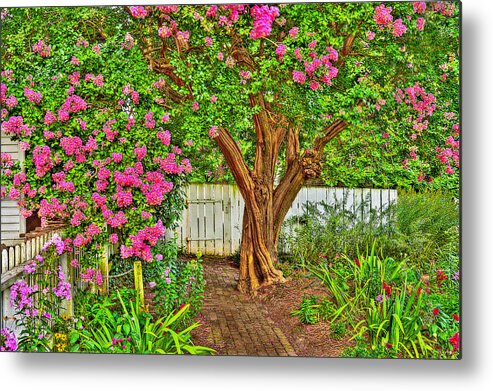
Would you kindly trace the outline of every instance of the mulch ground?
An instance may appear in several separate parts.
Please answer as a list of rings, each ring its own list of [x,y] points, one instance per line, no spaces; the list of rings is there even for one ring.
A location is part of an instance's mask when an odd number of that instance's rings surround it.
[[[205,259],[203,264],[206,283],[204,304],[196,320],[203,325],[192,332],[194,343],[214,348],[218,355],[285,356],[338,357],[344,348],[352,345],[347,338],[340,340],[331,337],[330,324],[322,321],[314,325],[305,325],[288,313],[296,309],[304,295],[330,296],[329,292],[317,281],[302,275],[294,276],[285,283],[264,288],[254,298],[236,291],[239,270],[232,262],[222,259]]]

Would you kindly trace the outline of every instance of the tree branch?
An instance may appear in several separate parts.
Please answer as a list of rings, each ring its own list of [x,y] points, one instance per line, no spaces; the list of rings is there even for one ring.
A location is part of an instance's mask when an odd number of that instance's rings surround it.
[[[231,171],[237,185],[245,200],[247,199],[245,192],[253,192],[254,186],[251,176],[251,172],[244,159],[240,149],[228,130],[224,128],[219,128],[218,133],[214,140],[220,149]]]

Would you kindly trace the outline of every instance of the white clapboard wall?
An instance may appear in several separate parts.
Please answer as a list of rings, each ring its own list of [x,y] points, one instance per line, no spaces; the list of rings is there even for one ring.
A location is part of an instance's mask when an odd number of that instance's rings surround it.
[[[18,239],[20,234],[25,232],[25,220],[20,216],[19,209],[17,205],[17,201],[13,201],[8,198],[0,201],[1,205],[0,215],[1,213],[1,238],[2,244],[5,240]],[[24,158],[24,152],[20,149],[17,141],[12,141],[10,137],[2,132],[1,135],[1,152],[11,154],[13,161],[22,161]]]
[[[185,252],[193,254],[200,252],[207,255],[228,256],[238,251],[240,247],[242,222],[244,210],[244,201],[236,185],[196,184],[188,185],[187,192],[188,207],[183,211],[182,218],[175,232],[178,244]],[[360,213],[362,221],[367,221],[372,209],[378,213],[386,209],[389,205],[397,200],[397,191],[390,189],[356,189],[317,187],[304,187],[300,191],[287,214],[286,219],[295,216],[299,216],[303,213],[304,207],[308,202],[315,203],[325,202],[330,205],[341,205],[345,210]],[[320,204],[319,209],[323,210]],[[359,207],[364,204],[363,208]]]

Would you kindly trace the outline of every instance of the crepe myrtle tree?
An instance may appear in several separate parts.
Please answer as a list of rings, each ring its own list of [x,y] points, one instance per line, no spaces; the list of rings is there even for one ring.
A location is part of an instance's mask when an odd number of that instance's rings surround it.
[[[168,115],[168,126],[180,139],[185,152],[204,161],[217,147],[245,201],[245,208],[240,255],[239,291],[254,292],[262,286],[283,281],[282,273],[276,268],[278,239],[284,217],[304,182],[321,175],[322,163],[332,150],[365,138],[365,133],[376,126],[409,144],[424,139],[428,133],[425,123],[440,108],[435,99],[441,87],[433,78],[433,71],[421,76],[426,64],[445,63],[453,75],[449,80],[455,82],[457,73],[457,51],[458,9],[454,4],[444,2],[432,3],[339,3],[268,5],[138,6],[103,8],[96,13],[105,17],[86,17],[80,25],[74,26],[74,35],[102,45],[118,35],[127,57],[115,66],[101,62],[97,65],[123,80],[128,79],[128,65],[144,60],[149,73],[137,72],[138,80],[152,81],[148,99]],[[458,127],[441,157],[442,164],[453,169],[458,163]],[[450,84],[448,94],[451,98],[451,111],[457,110],[456,85]],[[416,44],[418,38],[433,45],[433,51],[420,57],[423,48]],[[433,130],[442,147],[447,143],[441,127]],[[409,124],[420,128],[415,138],[403,137],[410,132]],[[151,146],[144,132],[137,136],[149,150]],[[132,93],[128,88],[123,99],[124,106]],[[368,149],[350,151],[355,155],[368,153]],[[403,124],[403,113],[411,117],[411,122]],[[335,138],[339,139],[337,145],[329,142]],[[352,137],[343,139],[349,130]],[[419,169],[411,166],[412,175]],[[449,123],[440,123],[446,129]]]
[[[375,103],[384,97],[396,94],[396,88],[401,88],[399,98],[407,110],[415,109],[415,121],[422,124],[436,109],[435,96],[415,80],[416,74],[407,67],[410,58],[419,54],[400,50],[406,43],[427,35],[427,28],[436,39],[448,36],[450,30],[457,29],[457,9],[453,3],[381,3],[326,3],[322,4],[169,6],[148,7],[138,6],[124,8],[132,17],[131,32],[153,71],[162,75],[162,103],[167,106],[198,149],[204,148],[200,137],[206,132],[220,150],[245,201],[240,258],[239,291],[252,292],[265,285],[283,281],[282,273],[276,268],[278,238],[285,215],[302,186],[308,179],[319,177],[327,144],[349,127],[362,127],[367,118],[376,115]],[[371,73],[357,70],[354,65],[354,60],[375,61]],[[402,119],[394,117],[393,123],[398,124]],[[427,60],[416,58],[417,63]]]
[[[114,29],[92,30],[95,18],[104,16],[100,10],[91,9],[13,9],[2,14],[4,45],[2,49],[1,132],[18,141],[20,149],[26,153],[21,167],[8,153],[2,153],[2,196],[18,201],[21,215],[26,218],[37,212],[43,224],[50,220],[61,220],[66,222],[64,251],[85,249],[80,265],[75,258],[71,266],[82,267],[81,278],[102,285],[101,273],[97,272],[105,245],[117,244],[122,258],[150,262],[154,260],[153,248],[164,236],[166,228],[173,228],[184,204],[184,196],[181,189],[192,169],[190,162],[183,154],[181,148],[172,143],[173,136],[168,127],[169,115],[156,101],[155,73],[149,69],[140,51],[134,49],[131,37]],[[80,34],[84,30],[91,43]]]

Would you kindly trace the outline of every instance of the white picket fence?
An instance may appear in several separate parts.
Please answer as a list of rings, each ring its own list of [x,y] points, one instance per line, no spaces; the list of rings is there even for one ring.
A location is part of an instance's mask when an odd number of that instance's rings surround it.
[[[209,255],[222,256],[229,256],[240,250],[241,231],[244,208],[244,201],[236,185],[193,184],[188,187],[187,192],[188,207],[184,210],[178,227],[175,231],[178,244],[185,252],[193,254],[199,252]],[[354,213],[361,213],[361,221],[367,221],[370,215],[370,210],[374,210],[378,216],[392,203],[397,200],[397,191],[389,189],[356,189],[317,187],[304,187],[299,193],[287,214],[286,219],[295,216],[300,216],[303,212],[304,207],[308,202],[315,203],[324,202],[330,205],[336,205]]]

